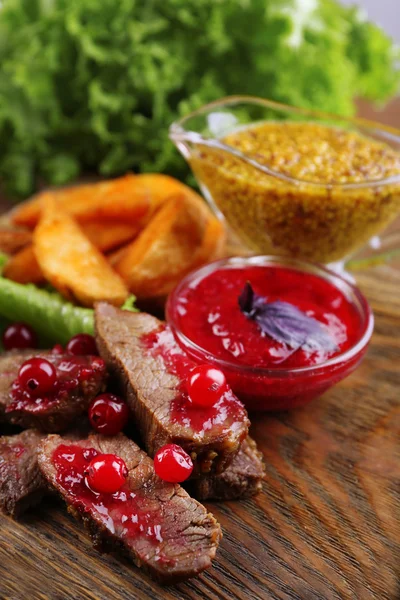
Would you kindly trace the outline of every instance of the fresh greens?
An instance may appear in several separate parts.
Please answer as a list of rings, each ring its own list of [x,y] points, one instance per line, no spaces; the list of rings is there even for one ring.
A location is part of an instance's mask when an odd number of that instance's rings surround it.
[[[0,5],[0,177],[9,192],[23,196],[31,193],[39,180],[57,185],[65,183],[84,171],[93,171],[108,176],[129,170],[164,171],[185,177],[188,169],[167,138],[168,125],[177,117],[209,101],[228,94],[252,94],[294,104],[344,114],[352,114],[354,99],[358,94],[380,102],[397,91],[399,82],[398,51],[379,28],[364,20],[357,9],[342,6],[337,0],[54,0],[3,0]]]
[[[93,309],[78,307],[68,302],[57,293],[41,289],[33,285],[21,285],[0,276],[0,325],[6,319],[10,321],[22,321],[32,326],[45,344],[58,343],[65,344],[72,336],[78,333],[94,334],[94,313]],[[133,296],[122,306],[126,310],[136,311]]]
[[[135,305],[136,299],[135,295],[130,295],[121,307],[122,310],[130,311],[131,312],[138,312],[138,310]]]
[[[8,257],[6,253],[0,252],[0,275],[2,274],[3,268],[6,263],[8,259]]]

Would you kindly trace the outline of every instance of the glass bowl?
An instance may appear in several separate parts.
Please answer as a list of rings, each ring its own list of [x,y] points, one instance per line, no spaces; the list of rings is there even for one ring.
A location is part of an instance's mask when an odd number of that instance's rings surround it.
[[[288,122],[292,124],[305,123],[317,126],[325,126],[361,135],[400,154],[400,131],[359,119],[349,119],[289,106],[258,98],[236,96],[223,99],[205,106],[171,125],[170,137],[191,167],[206,199],[217,214],[226,219],[228,224],[246,246],[255,253],[293,256],[325,264],[345,262],[386,228],[400,212],[400,171],[389,177],[382,176],[386,169],[380,169],[383,159],[374,160],[374,172],[368,172],[361,181],[348,182],[344,175],[336,179],[334,170],[326,184],[312,177],[309,170],[297,177],[291,176],[285,165],[292,160],[281,149],[278,140],[273,152],[274,159],[264,160],[250,144],[239,149],[230,135],[270,122],[280,125]],[[400,245],[399,233],[382,245],[382,259],[391,258]],[[319,143],[318,134],[314,134],[314,150],[319,152],[311,166],[318,169],[317,162],[324,152],[324,142]],[[309,154],[305,141],[299,152],[300,161]]]
[[[263,256],[244,258],[231,258],[212,263],[193,272],[183,279],[170,295],[167,302],[167,320],[175,338],[180,346],[193,359],[200,364],[210,364],[222,369],[232,389],[251,411],[271,411],[292,409],[306,404],[349,375],[359,364],[365,353],[372,334],[374,323],[373,314],[367,301],[359,289],[342,277],[322,266],[309,262],[285,257]],[[280,266],[314,274],[325,279],[338,288],[355,308],[360,320],[360,334],[355,344],[343,353],[320,364],[298,368],[255,368],[222,360],[197,344],[196,340],[188,338],[181,330],[178,300],[183,290],[216,270],[248,265],[255,266]]]

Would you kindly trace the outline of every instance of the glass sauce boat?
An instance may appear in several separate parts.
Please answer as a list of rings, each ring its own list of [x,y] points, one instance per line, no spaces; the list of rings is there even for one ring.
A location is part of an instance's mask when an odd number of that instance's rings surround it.
[[[327,264],[337,269],[354,268],[399,257],[400,226],[383,237],[379,237],[384,229],[395,220],[400,211],[400,132],[393,129],[360,119],[348,119],[309,110],[296,108],[257,98],[236,96],[223,99],[205,106],[172,124],[170,131],[170,137],[191,167],[204,195],[216,214],[225,219],[230,227],[248,249],[259,254],[290,256]],[[379,177],[379,168],[361,181],[348,182],[344,179],[329,182],[313,181],[309,175],[296,178],[281,169],[272,168],[264,161],[262,165],[254,151],[247,152],[230,145],[225,136],[271,121],[276,123],[301,122],[325,125],[360,134],[374,142],[381,142],[399,154],[399,171],[388,177]],[[280,148],[278,143],[275,151],[279,156]]]

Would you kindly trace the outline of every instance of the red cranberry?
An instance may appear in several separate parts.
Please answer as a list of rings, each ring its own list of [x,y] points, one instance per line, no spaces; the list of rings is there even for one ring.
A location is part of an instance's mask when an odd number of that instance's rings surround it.
[[[167,444],[158,450],[154,458],[154,468],[157,475],[164,480],[171,483],[179,483],[185,481],[191,474],[193,470],[193,463],[189,455],[179,446],[175,444]]]
[[[115,435],[121,431],[125,426],[128,420],[129,414],[128,406],[122,399],[115,395],[111,394],[102,394],[92,401],[89,408],[89,418],[93,428],[99,433],[107,435]]]
[[[51,392],[54,388],[57,378],[57,373],[55,367],[50,362],[43,358],[35,357],[24,362],[20,368],[18,378],[20,385],[31,395],[36,397],[45,395]]]
[[[61,344],[56,344],[52,349],[52,354],[57,355],[61,355],[65,353],[64,349]]]
[[[66,351],[71,354],[76,355],[97,355],[98,352],[95,340],[93,336],[89,334],[82,333],[74,336],[70,339],[66,347]]]
[[[113,454],[100,454],[91,460],[85,473],[89,487],[96,492],[105,493],[115,493],[122,487],[126,480],[128,472],[125,462],[119,457]]]
[[[37,336],[34,330],[28,325],[24,323],[13,323],[6,328],[3,334],[2,341],[4,349],[7,350],[31,348],[37,348],[38,344]]]
[[[189,397],[193,404],[205,407],[213,406],[227,390],[227,385],[224,373],[219,369],[205,365],[200,365],[191,371],[187,379],[187,390]]]

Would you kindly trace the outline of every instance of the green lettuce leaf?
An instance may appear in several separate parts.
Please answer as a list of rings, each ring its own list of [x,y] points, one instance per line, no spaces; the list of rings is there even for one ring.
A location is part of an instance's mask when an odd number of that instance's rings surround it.
[[[380,103],[399,90],[399,50],[380,28],[366,21],[358,9],[342,6],[339,0],[158,0],[2,0],[0,7],[0,179],[10,193],[26,197],[40,181],[60,185],[84,172],[95,172],[104,176],[118,175],[130,169],[142,171],[164,171],[186,179],[189,169],[168,138],[168,126],[176,118],[205,103],[228,94],[248,94],[346,115],[354,113],[354,98],[362,95]]]

